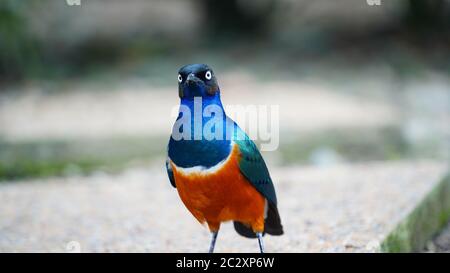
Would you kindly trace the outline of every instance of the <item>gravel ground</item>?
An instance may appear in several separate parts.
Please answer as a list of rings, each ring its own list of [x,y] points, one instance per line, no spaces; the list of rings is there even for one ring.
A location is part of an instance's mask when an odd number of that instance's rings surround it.
[[[97,173],[87,177],[54,178],[43,180],[4,183],[0,185],[0,252],[60,252],[78,250],[85,252],[205,252],[209,244],[209,232],[195,221],[182,204],[175,190],[169,184],[162,164],[144,169],[131,169],[116,175]],[[265,237],[267,252],[371,252],[376,250],[380,242],[386,235],[424,196],[448,169],[446,164],[429,161],[416,162],[405,162],[377,163],[323,167],[298,167],[273,169],[272,174],[279,197],[279,207],[286,234],[280,237]],[[258,252],[257,242],[238,236],[230,224],[224,224],[220,232],[216,252]]]

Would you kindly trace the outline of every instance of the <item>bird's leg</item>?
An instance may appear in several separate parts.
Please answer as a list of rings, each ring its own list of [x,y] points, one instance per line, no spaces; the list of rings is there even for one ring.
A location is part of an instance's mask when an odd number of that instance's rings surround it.
[[[209,253],[213,253],[214,251],[214,249],[216,241],[218,235],[218,231],[214,231],[210,234],[212,234],[211,245],[210,243]]]
[[[261,232],[257,232],[256,235],[257,235],[260,251],[260,253],[264,253],[264,248],[263,237]]]

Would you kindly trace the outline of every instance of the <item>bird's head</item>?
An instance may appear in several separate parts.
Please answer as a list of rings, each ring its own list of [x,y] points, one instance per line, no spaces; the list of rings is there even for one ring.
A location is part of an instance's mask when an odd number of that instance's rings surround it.
[[[215,76],[213,71],[208,65],[204,64],[190,64],[180,68],[178,75],[179,91],[179,97],[183,99],[192,99],[195,97],[200,97],[205,98],[212,97],[216,96],[219,92],[219,87]]]

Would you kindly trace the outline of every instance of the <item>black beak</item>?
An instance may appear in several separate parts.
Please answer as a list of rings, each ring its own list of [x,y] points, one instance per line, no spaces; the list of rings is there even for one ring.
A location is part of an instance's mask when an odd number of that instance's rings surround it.
[[[189,86],[190,85],[196,84],[202,82],[200,81],[202,80],[197,77],[192,73],[190,74],[189,74],[186,80],[186,82]]]

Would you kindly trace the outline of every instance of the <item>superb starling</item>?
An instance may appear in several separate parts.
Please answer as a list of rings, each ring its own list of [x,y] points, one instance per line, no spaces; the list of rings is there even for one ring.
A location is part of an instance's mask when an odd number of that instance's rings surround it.
[[[256,145],[235,122],[226,116],[220,97],[220,89],[216,78],[211,68],[204,64],[191,64],[180,68],[178,76],[178,90],[181,101],[178,117],[173,128],[168,147],[168,157],[166,163],[166,168],[171,185],[176,188],[182,201],[187,208],[200,223],[207,223],[212,236],[209,252],[213,252],[221,222],[234,221],[234,227],[238,234],[250,238],[258,238],[260,252],[265,252],[262,238],[263,234],[280,235],[284,234],[277,206],[277,200],[274,187],[266,165]]]

